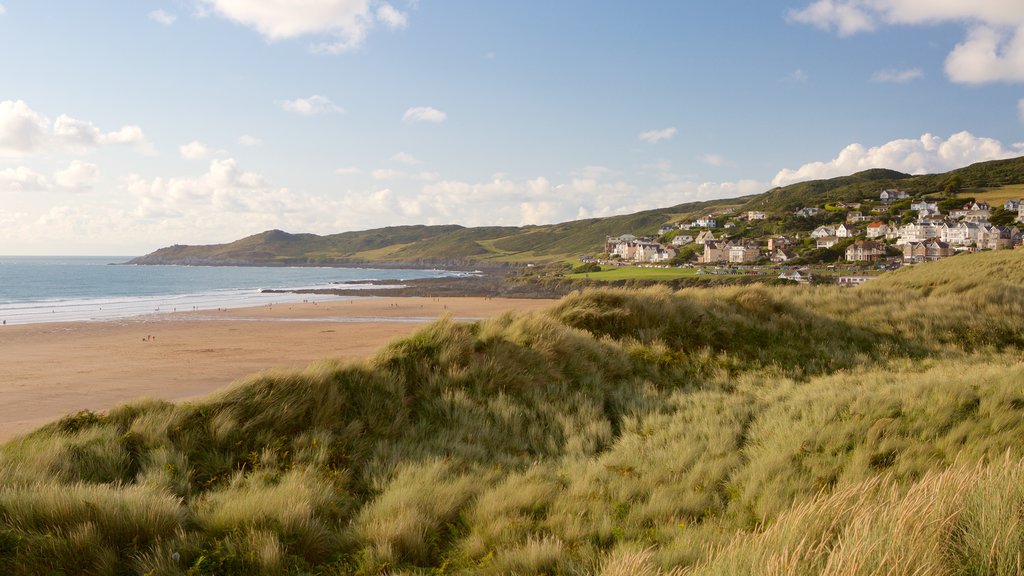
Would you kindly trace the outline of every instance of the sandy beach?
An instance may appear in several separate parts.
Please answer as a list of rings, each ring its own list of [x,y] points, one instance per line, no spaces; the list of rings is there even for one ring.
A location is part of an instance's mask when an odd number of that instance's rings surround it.
[[[115,321],[36,324],[0,327],[0,441],[25,433],[59,417],[85,409],[103,411],[125,402],[146,397],[178,401],[201,397],[247,375],[270,369],[300,369],[312,362],[328,358],[353,359],[368,357],[392,339],[410,334],[424,324],[447,314],[458,320],[472,320],[494,316],[508,310],[535,310],[550,306],[554,300],[540,300],[466,297],[460,298],[398,297],[301,304],[280,304],[267,307],[161,314]]]

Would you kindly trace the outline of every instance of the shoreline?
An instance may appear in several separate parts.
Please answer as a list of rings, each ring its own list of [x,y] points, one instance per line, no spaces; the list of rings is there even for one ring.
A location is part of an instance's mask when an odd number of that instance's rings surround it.
[[[169,312],[112,320],[7,325],[0,327],[0,377],[0,441],[9,440],[68,414],[83,410],[104,411],[122,403],[148,398],[180,402],[201,398],[238,380],[268,370],[297,370],[321,360],[355,361],[370,358],[391,340],[409,335],[426,324],[446,316],[461,322],[493,317],[507,311],[541,310],[557,302],[553,299],[515,299],[495,297],[422,297],[394,296],[199,311]]]

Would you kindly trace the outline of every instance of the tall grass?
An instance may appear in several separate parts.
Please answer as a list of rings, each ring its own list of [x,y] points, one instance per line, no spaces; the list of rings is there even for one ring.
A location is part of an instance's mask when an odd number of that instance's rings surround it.
[[[368,361],[346,365],[326,360],[300,372],[270,372],[245,379],[201,402],[179,405],[149,400],[99,414],[76,414],[0,447],[0,573],[193,574],[483,573],[502,574],[764,574],[1008,574],[1020,571],[1024,411],[1022,279],[1013,270],[990,282],[928,280],[926,266],[853,290],[745,286],[704,290],[595,290],[571,295],[546,312],[507,315],[471,324],[442,320],[386,347]],[[949,259],[986,270],[1024,260],[1022,255]]]

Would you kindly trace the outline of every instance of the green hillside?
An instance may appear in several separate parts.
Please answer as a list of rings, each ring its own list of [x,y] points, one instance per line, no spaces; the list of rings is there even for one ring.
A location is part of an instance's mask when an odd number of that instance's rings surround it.
[[[1016,574],[1024,557],[1024,443],[1024,322],[1023,250],[955,257],[923,265],[854,289],[750,286],[704,289],[593,290],[569,296],[547,311],[468,323],[440,321],[391,344],[366,363],[341,364],[327,360],[300,372],[255,375],[201,401],[181,405],[152,401],[123,406],[103,415],[80,413],[0,447],[0,574],[79,574]]]
[[[625,215],[574,221],[550,225],[517,227],[399,226],[321,236],[310,234],[291,234],[277,230],[267,231],[228,244],[201,246],[171,246],[131,261],[137,264],[181,264],[344,265],[366,263],[387,264],[475,265],[490,263],[561,261],[600,252],[606,237],[627,233],[638,235],[655,235],[662,224],[683,221],[726,208],[767,211],[775,215],[783,215],[805,206],[820,206],[827,202],[876,199],[881,190],[896,187],[918,194],[941,192],[954,175],[965,189],[979,189],[1024,183],[1024,157],[1014,159],[982,163],[938,175],[911,176],[890,170],[870,170],[843,177],[799,183],[748,197],[689,203]]]

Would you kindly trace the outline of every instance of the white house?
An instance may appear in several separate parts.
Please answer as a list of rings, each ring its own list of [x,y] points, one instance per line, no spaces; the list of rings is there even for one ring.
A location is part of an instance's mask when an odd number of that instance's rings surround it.
[[[816,248],[830,248],[834,246],[839,242],[839,238],[835,236],[828,236],[824,237],[816,238]]]
[[[886,203],[894,201],[901,200],[905,199],[909,197],[908,193],[902,190],[896,189],[889,189],[881,192],[879,197],[881,201]]]
[[[671,244],[678,247],[686,245],[695,241],[692,236],[684,234],[679,234],[673,238]]]
[[[866,229],[866,234],[868,238],[874,238],[885,237],[889,230],[888,225],[880,221],[875,221],[868,225]]]
[[[695,242],[699,244],[705,245],[709,242],[715,241],[716,239],[713,233],[709,230],[705,230],[700,232],[696,237]]]
[[[835,227],[828,225],[823,225],[818,227],[810,234],[811,238],[819,238],[835,236],[836,235],[836,231]]]
[[[715,217],[708,215],[710,216],[704,216],[696,220],[693,225],[694,227],[711,228],[715,228],[717,223]]]
[[[856,230],[852,227],[848,227],[844,224],[841,224],[835,231],[835,236],[842,238],[850,238],[856,235]]]
[[[761,220],[765,220],[767,217],[766,213],[762,211],[748,211],[746,214],[749,221]]]
[[[728,261],[731,263],[748,263],[756,261],[760,256],[760,250],[757,246],[742,244],[736,244],[731,246],[728,253]]]

